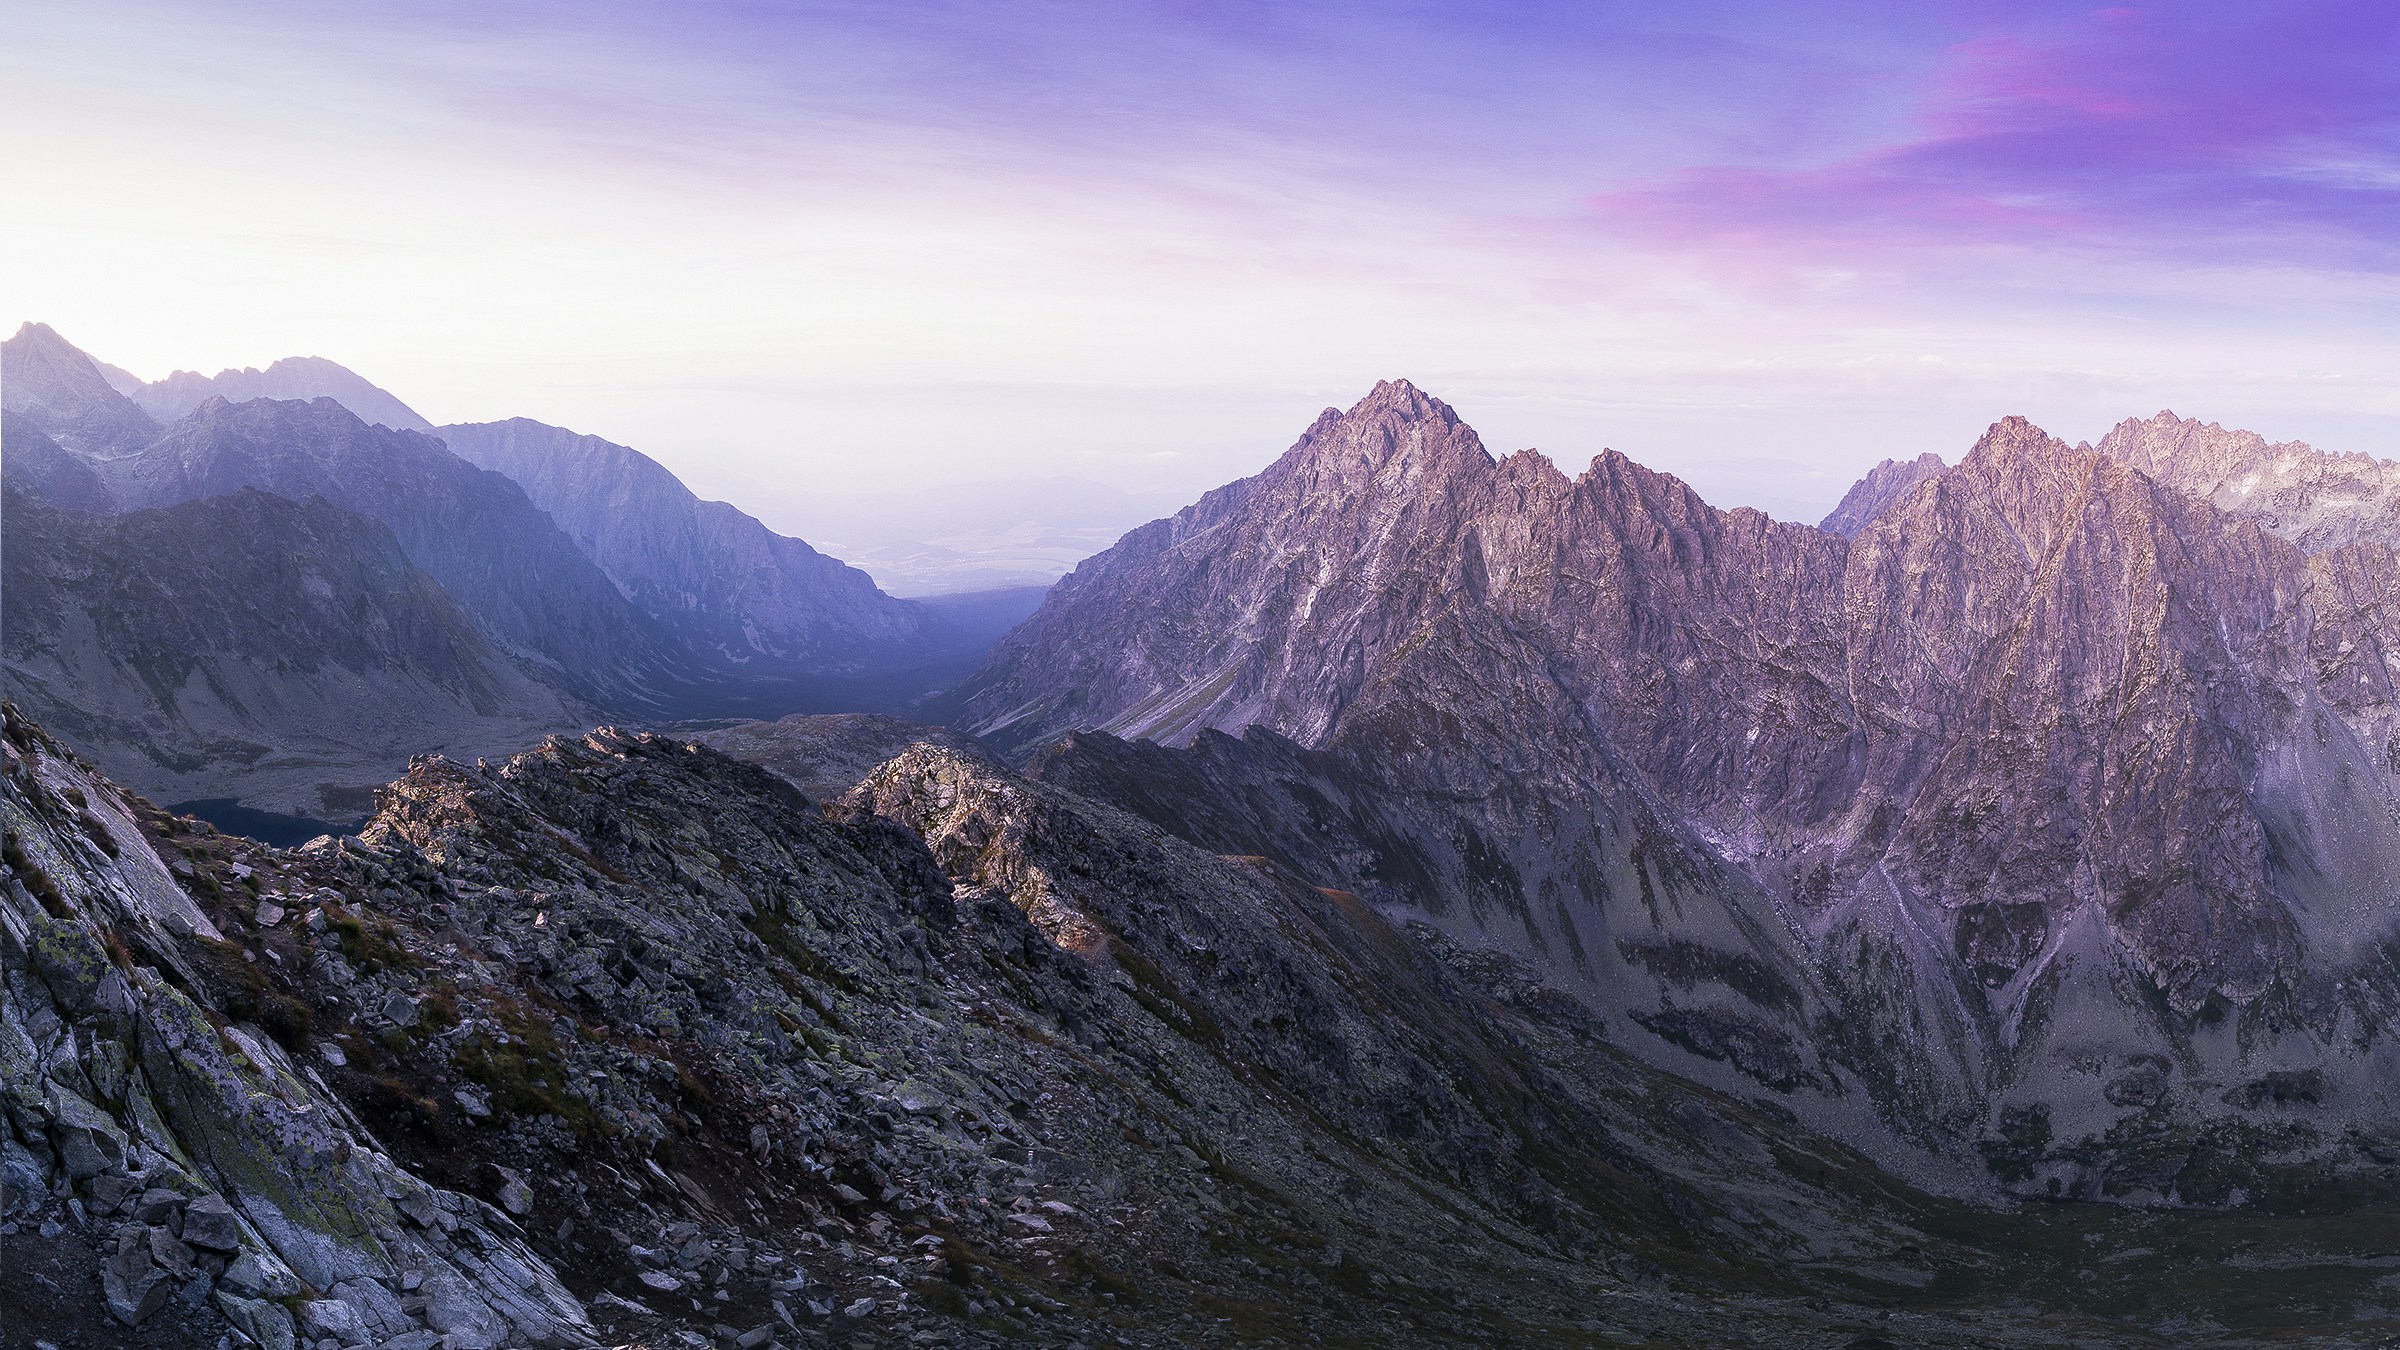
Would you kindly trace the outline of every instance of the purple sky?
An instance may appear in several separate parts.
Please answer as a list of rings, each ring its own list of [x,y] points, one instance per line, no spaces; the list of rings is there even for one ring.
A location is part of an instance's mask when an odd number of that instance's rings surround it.
[[[12,308],[147,376],[314,352],[351,364],[442,421],[524,413],[631,442],[779,525],[841,544],[857,494],[923,481],[1071,477],[1175,495],[1256,469],[1326,405],[1403,374],[1452,400],[1499,451],[1535,443],[1573,470],[1606,444],[1689,478],[1713,499],[1811,518],[1881,456],[1958,452],[1994,417],[2023,411],[2073,439],[2163,407],[2347,449],[2400,453],[2400,7],[2386,3],[2016,4],[393,4],[33,2],[0,19],[2,246]]]

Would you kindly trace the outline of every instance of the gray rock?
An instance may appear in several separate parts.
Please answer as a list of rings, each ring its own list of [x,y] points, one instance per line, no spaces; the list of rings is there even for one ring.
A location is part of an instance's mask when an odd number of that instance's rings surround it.
[[[138,1326],[162,1308],[174,1292],[169,1275],[154,1263],[146,1243],[131,1241],[101,1263],[101,1274],[104,1303],[110,1314],[128,1326]]]
[[[178,1192],[162,1188],[151,1188],[143,1192],[135,1203],[131,1218],[140,1223],[180,1229],[180,1217],[186,1206],[186,1198]]]
[[[220,1279],[221,1290],[237,1297],[255,1299],[282,1299],[301,1292],[301,1283],[289,1268],[275,1255],[254,1249],[241,1251]]]
[[[146,1247],[151,1259],[174,1280],[181,1281],[190,1279],[194,1271],[195,1255],[192,1249],[176,1237],[170,1229],[162,1226],[154,1226],[148,1229]]]
[[[394,1201],[394,1208],[419,1227],[429,1229],[435,1227],[444,1216],[440,1206],[430,1194],[420,1191],[412,1191]]]
[[[348,1302],[337,1298],[304,1301],[297,1310],[300,1327],[312,1337],[336,1339],[344,1346],[364,1345],[372,1340],[365,1321],[357,1308]]]
[[[5,1126],[0,1124],[0,1188],[5,1188],[5,1194],[0,1196],[0,1217],[9,1214],[32,1203],[49,1190],[51,1169],[47,1160],[34,1154],[5,1131]]]
[[[102,1217],[114,1216],[140,1189],[139,1183],[128,1178],[103,1174],[91,1179],[89,1195],[93,1214]]]
[[[417,1025],[420,1015],[417,1001],[402,994],[394,993],[386,997],[380,1006],[380,1011],[383,1017],[397,1026],[405,1028]]]
[[[54,1089],[48,1104],[53,1118],[52,1137],[67,1175],[78,1181],[123,1170],[128,1146],[127,1136],[110,1117],[75,1094]]]
[[[371,1338],[394,1335],[411,1329],[414,1319],[397,1296],[377,1280],[361,1278],[342,1281],[329,1292],[333,1298],[343,1301],[358,1312]]]
[[[871,1315],[876,1311],[877,1303],[875,1299],[862,1297],[845,1306],[842,1310],[844,1316],[854,1319],[862,1319]]]
[[[513,1217],[522,1218],[530,1214],[533,1208],[534,1198],[532,1189],[522,1178],[512,1175],[506,1179],[497,1194],[501,1208]]]
[[[241,1244],[241,1223],[229,1203],[222,1195],[208,1194],[191,1201],[184,1208],[181,1234],[183,1241],[196,1248],[230,1255],[239,1251]]]
[[[214,1297],[218,1308],[234,1326],[264,1350],[296,1350],[297,1338],[292,1314],[279,1304],[258,1298],[235,1295],[221,1286]]]
[[[508,1325],[465,1279],[447,1271],[429,1272],[425,1289],[427,1304],[424,1315],[427,1324],[444,1335],[451,1350],[491,1350],[507,1342],[510,1332]]]

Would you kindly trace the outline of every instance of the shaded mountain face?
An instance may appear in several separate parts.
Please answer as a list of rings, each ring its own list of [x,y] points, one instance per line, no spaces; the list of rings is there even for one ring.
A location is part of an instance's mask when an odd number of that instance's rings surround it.
[[[1271,469],[1134,534],[1066,580],[967,690],[961,724],[1023,752],[1076,727],[1184,746],[1204,731],[1268,727],[1332,765],[1300,780],[1359,817],[1347,781],[1417,804],[1369,809],[1345,877],[1368,871],[1462,938],[1505,945],[1597,1000],[1629,987],[1664,1056],[1698,1050],[1837,1116],[1872,1099],[1884,1126],[1937,1152],[1975,1150],[2020,1184],[2205,1198],[2228,1193],[2198,1156],[2248,1132],[2282,1129],[2301,1094],[2321,1153],[2392,1104],[2379,1060],[2394,1010],[2381,965],[2395,916],[2392,704],[2376,601],[2392,577],[2389,550],[2362,545],[2315,556],[2091,449],[2070,447],[2016,418],[1997,424],[1959,465],[1892,495],[1851,538],[1709,507],[1679,483],[1610,452],[1572,481],[1530,453],[1495,461],[1446,407],[1404,384],[1385,384],[1347,413],[1330,411]],[[1682,982],[1719,991],[1750,1025],[1716,1039],[1675,1034]],[[1711,906],[1657,904],[1661,857]],[[1745,998],[1735,972],[1773,971],[1794,993]],[[1769,1027],[1794,1056],[1733,1053]],[[1818,1055],[1852,1079],[1772,1071]],[[1689,955],[1660,983],[1643,943]],[[1295,775],[1255,766],[1235,778],[1273,784]]]
[[[1946,466],[1941,457],[1928,451],[1911,461],[1885,459],[1850,488],[1836,508],[1820,522],[1819,528],[1848,537],[1854,537],[1922,482],[1943,472]]]
[[[174,422],[194,411],[213,397],[240,404],[255,399],[307,402],[330,397],[368,423],[399,430],[430,432],[434,426],[396,397],[335,362],[319,357],[281,358],[266,368],[225,369],[212,377],[178,369],[163,379],[123,390],[132,401],[162,424]]]
[[[174,800],[238,797],[259,808],[330,820],[355,821],[369,808],[371,791],[418,752],[499,753],[551,731],[589,723],[592,712],[534,680],[492,647],[431,578],[414,567],[387,528],[316,498],[301,504],[254,490],[166,508],[106,516],[58,510],[12,486],[7,501],[5,651],[12,698],[47,717],[111,771]]]
[[[448,426],[437,433],[454,452],[521,485],[637,607],[693,646],[736,665],[759,661],[802,664],[820,671],[853,670],[921,658],[927,624],[920,608],[884,595],[866,574],[779,534],[726,503],[700,501],[667,469],[630,448],[524,419]]]
[[[44,421],[39,415],[13,409],[0,410],[0,470],[10,485],[47,504],[71,510],[105,513],[114,509],[114,497],[101,477],[83,460],[63,448],[43,429]]]
[[[256,400],[239,405],[212,398],[141,451],[98,465],[118,504],[127,509],[196,501],[254,488],[296,501],[314,497],[381,522],[397,537],[413,563],[438,581],[454,601],[504,650],[537,663],[547,679],[581,697],[616,706],[640,706],[669,657],[655,633],[555,523],[510,479],[469,465],[430,436],[369,425],[329,398],[303,403]]]

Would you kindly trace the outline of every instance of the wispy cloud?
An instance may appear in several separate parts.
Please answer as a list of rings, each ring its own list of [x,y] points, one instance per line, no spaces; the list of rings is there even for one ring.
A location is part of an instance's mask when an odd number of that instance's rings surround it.
[[[1993,247],[2015,250],[2031,270],[2047,255],[2094,253],[2134,267],[2311,266],[2391,273],[2400,267],[2400,9],[2380,0],[2303,0],[2299,3],[2107,7],[2032,20],[1966,10],[1959,20],[1974,31],[1942,52],[1910,134],[1820,163],[1692,167],[1596,193],[1589,202],[1598,226],[1647,247],[1735,254],[1771,266],[1865,263],[1919,273],[1991,265]]]
[[[11,275],[14,303],[135,370],[249,364],[311,351],[360,367],[438,417],[539,416],[643,445],[700,481],[868,482],[897,464],[950,473],[1001,457],[1146,483],[1170,449],[1186,486],[1253,468],[1317,408],[1395,373],[1438,385],[1504,446],[1536,441],[1575,462],[1603,443],[1663,462],[1857,462],[1951,444],[2005,410],[2052,416],[2068,431],[2167,402],[2285,434],[2324,435],[2293,411],[2400,414],[2400,8],[2319,0],[2096,8],[2087,3],[1728,0],[1330,0],[1326,3],[731,0],[409,0],[355,7],[296,0],[35,0],[10,15],[0,47],[0,252],[36,262]]]

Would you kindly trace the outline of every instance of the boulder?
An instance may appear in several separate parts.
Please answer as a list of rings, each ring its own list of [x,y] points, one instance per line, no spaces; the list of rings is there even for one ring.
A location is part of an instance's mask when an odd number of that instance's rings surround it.
[[[193,1247],[230,1255],[239,1251],[241,1244],[241,1224],[230,1204],[220,1195],[210,1194],[192,1201],[185,1207],[181,1235],[184,1242]]]
[[[189,1246],[176,1237],[170,1229],[162,1226],[152,1226],[147,1231],[146,1248],[151,1260],[177,1282],[190,1279],[195,1270],[195,1254]]]
[[[365,1345],[372,1339],[360,1311],[348,1302],[335,1298],[310,1300],[301,1304],[298,1311],[300,1325],[312,1339],[334,1338],[345,1346]]]
[[[136,1202],[132,1218],[139,1222],[180,1231],[180,1217],[186,1206],[185,1197],[171,1189],[153,1188],[144,1191]]]
[[[291,1313],[278,1304],[257,1298],[237,1296],[220,1287],[215,1297],[219,1309],[236,1328],[263,1350],[296,1350],[297,1340]]]
[[[146,1242],[133,1241],[123,1244],[118,1252],[104,1260],[101,1267],[102,1293],[107,1312],[129,1327],[137,1327],[165,1305],[174,1290],[169,1276],[154,1263]]]
[[[54,1123],[52,1129],[53,1143],[69,1176],[79,1181],[123,1171],[129,1143],[124,1133],[110,1117],[76,1094],[54,1090],[48,1104]]]
[[[291,1270],[276,1255],[256,1250],[245,1250],[232,1262],[219,1281],[222,1290],[242,1298],[282,1299],[300,1293],[301,1284]]]

